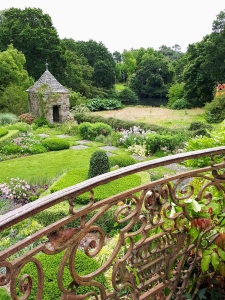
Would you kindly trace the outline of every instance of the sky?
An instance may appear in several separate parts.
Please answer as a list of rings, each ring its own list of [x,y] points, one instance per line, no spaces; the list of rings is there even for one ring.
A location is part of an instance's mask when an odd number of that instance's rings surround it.
[[[158,51],[160,46],[165,45],[171,47],[177,44],[181,46],[181,51],[185,53],[188,45],[202,40],[204,36],[212,32],[212,24],[220,12],[225,9],[225,0],[121,0],[34,0],[0,0],[0,10],[8,9],[12,7],[24,9],[25,7],[40,8],[45,14],[49,14],[58,33],[60,39],[67,38],[71,38],[77,41],[87,41],[91,39],[97,42],[102,42],[111,53],[118,50],[121,54],[124,49],[129,50],[132,48],[137,49],[141,47],[147,48],[151,47]]]

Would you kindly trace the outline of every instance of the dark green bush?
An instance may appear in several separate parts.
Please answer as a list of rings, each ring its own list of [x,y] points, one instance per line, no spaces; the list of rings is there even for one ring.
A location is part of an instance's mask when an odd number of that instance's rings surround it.
[[[67,149],[69,149],[70,145],[69,142],[63,139],[59,138],[46,138],[46,139],[42,141],[43,146],[48,150],[51,151],[57,151]]]
[[[88,174],[88,178],[90,178],[106,173],[110,171],[109,159],[105,151],[98,150],[94,152],[91,157],[90,162]]]
[[[43,117],[38,117],[34,119],[34,123],[36,126],[37,127],[41,127],[45,125],[48,125],[49,123],[47,119]]]
[[[0,128],[0,137],[2,137],[6,135],[7,133],[8,135],[8,130],[4,128]]]
[[[212,102],[206,104],[205,107],[205,120],[209,123],[218,123],[222,122],[225,118],[225,95],[222,94],[222,95],[215,97],[212,101]]]
[[[87,107],[88,107],[90,111],[110,110],[112,110],[122,108],[122,102],[116,99],[108,99],[94,98],[89,100],[85,103]]]
[[[137,162],[133,157],[126,155],[114,155],[116,156],[111,156],[109,157],[110,167],[112,167],[118,165],[120,167],[125,167],[136,163]]]
[[[194,136],[199,135],[209,135],[207,131],[208,131],[212,130],[213,126],[200,121],[195,121],[197,122],[192,122],[187,130],[192,131],[192,135]]]
[[[190,103],[187,102],[186,99],[182,98],[177,100],[171,105],[171,109],[177,110],[186,109],[184,108],[190,109],[191,107]]]
[[[135,93],[135,92],[130,89],[131,88],[125,87],[118,95],[120,100],[121,100],[122,103],[137,103],[138,101],[138,97]]]
[[[44,293],[42,299],[45,300],[53,300],[60,299],[61,293],[58,287],[57,280],[57,274],[64,252],[60,252],[60,253],[52,255],[47,255],[43,253],[36,255],[36,258],[41,262],[44,272]],[[81,277],[97,270],[100,266],[95,260],[89,257],[81,251],[77,251],[75,259],[75,265],[76,271]],[[32,291],[30,297],[29,295],[29,300],[35,300],[35,293],[37,289],[37,273],[36,268],[33,263],[28,263],[21,271],[20,275],[26,274],[30,275],[33,281]],[[91,287],[85,286],[81,286],[76,289],[77,294],[83,294],[92,291],[96,291],[98,294],[100,290],[92,286]],[[66,288],[71,282],[72,280],[70,273],[68,269],[68,263],[67,266],[64,270],[63,279],[63,283]],[[103,273],[95,278],[96,280],[104,286],[106,286],[106,280]]]

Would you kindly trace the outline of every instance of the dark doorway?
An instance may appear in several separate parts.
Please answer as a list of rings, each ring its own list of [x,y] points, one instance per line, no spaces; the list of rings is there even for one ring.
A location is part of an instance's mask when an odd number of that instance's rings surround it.
[[[59,123],[60,119],[59,116],[59,112],[60,106],[59,105],[55,105],[54,107],[53,105],[53,122]]]

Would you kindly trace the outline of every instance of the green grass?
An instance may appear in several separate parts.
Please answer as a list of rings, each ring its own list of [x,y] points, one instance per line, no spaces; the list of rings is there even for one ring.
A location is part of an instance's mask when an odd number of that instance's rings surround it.
[[[88,168],[91,155],[98,148],[93,147],[80,150],[73,150],[71,149],[59,151],[49,152],[36,155],[19,158],[0,162],[0,166],[1,170],[0,175],[0,182],[9,182],[10,178],[17,178],[23,179],[29,182],[39,182],[41,179],[45,181],[49,181],[72,169],[82,169],[84,165]]]

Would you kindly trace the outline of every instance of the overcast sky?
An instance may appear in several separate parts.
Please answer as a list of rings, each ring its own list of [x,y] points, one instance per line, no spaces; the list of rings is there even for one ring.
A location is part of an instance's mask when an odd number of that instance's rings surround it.
[[[110,52],[134,49],[153,47],[157,51],[162,44],[171,47],[176,44],[180,45],[183,52],[185,52],[188,44],[195,43],[202,40],[205,35],[211,33],[212,23],[220,12],[225,9],[225,0],[121,0],[16,0],[0,0],[0,10],[7,9],[13,7],[24,9],[26,7],[30,7],[41,8],[43,12],[49,14],[52,19],[53,25],[56,29],[61,39],[66,38],[71,38],[77,40],[87,41],[91,39],[104,44]]]

